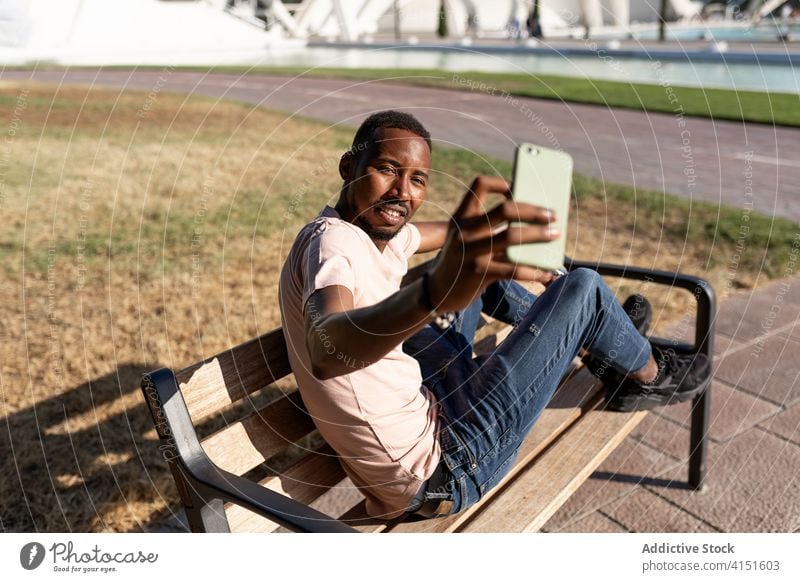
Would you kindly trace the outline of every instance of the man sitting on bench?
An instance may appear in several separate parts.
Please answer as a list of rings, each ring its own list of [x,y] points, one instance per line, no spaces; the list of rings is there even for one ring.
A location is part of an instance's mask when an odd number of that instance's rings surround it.
[[[621,411],[690,400],[709,384],[710,366],[704,355],[682,356],[653,347],[637,330],[602,279],[593,270],[579,269],[557,278],[531,267],[509,263],[504,254],[508,245],[551,240],[560,235],[549,226],[554,217],[548,209],[511,201],[508,182],[496,177],[476,177],[450,222],[409,223],[425,198],[431,163],[431,136],[413,116],[393,110],[372,115],[358,129],[351,148],[342,157],[338,168],[343,182],[336,207],[327,207],[298,233],[280,277],[280,306],[290,362],[305,404],[322,436],[336,451],[347,474],[365,496],[368,514],[390,519],[411,511],[427,517],[459,512],[479,500],[512,468],[519,446],[550,399],[577,352],[585,348],[594,366],[619,385],[608,405]],[[481,310],[516,327],[493,353],[473,359],[471,345]],[[401,287],[409,256],[442,248],[437,260],[423,276]],[[542,282],[548,289],[537,298],[511,279]],[[492,191],[508,198],[487,212],[483,202]],[[437,316],[452,312],[447,325],[437,324]]]

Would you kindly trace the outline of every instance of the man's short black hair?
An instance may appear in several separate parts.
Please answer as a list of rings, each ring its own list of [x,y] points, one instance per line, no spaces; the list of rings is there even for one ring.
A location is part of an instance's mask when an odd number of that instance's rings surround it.
[[[350,153],[356,157],[368,150],[374,145],[376,133],[379,129],[392,128],[405,130],[424,138],[431,152],[432,146],[430,133],[425,128],[412,114],[393,110],[386,110],[371,115],[361,124],[354,137]]]

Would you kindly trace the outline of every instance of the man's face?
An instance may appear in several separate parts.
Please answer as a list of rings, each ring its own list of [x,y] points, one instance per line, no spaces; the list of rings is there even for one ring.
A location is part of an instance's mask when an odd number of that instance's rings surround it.
[[[424,200],[430,171],[431,153],[425,139],[409,131],[395,128],[383,128],[376,132],[374,146],[356,156],[345,155],[340,162],[340,173],[344,183],[338,208],[344,219],[361,227],[380,248],[398,233],[404,224],[409,221]]]

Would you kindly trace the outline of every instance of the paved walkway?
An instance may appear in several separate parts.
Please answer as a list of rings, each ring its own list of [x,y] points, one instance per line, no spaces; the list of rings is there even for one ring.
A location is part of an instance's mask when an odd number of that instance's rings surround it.
[[[0,79],[29,79],[40,82],[75,83],[149,91],[177,91],[235,99],[333,123],[355,126],[373,111],[390,108],[402,108],[418,115],[438,141],[510,160],[516,143],[524,140],[566,150],[574,157],[576,171],[608,181],[663,191],[743,208],[749,205],[763,213],[800,220],[800,129],[716,121],[603,107],[491,95],[492,87],[470,92],[347,80],[211,74],[183,72],[74,70],[70,71],[3,71]],[[441,73],[452,80],[453,74]]]
[[[762,212],[800,219],[800,130],[686,119],[682,129],[675,116],[521,99],[516,104],[482,93],[457,92],[374,83],[357,84],[338,80],[303,79],[287,83],[287,78],[171,73],[135,72],[112,71],[102,72],[3,72],[0,79],[31,78],[36,81],[90,83],[117,88],[175,90],[233,98],[347,125],[356,125],[368,112],[393,106],[415,111],[439,139],[508,159],[516,141],[527,140],[560,146],[574,155],[577,171],[611,180],[742,206],[748,201],[745,179],[752,180],[753,206]],[[730,298],[721,305],[717,322],[715,379],[713,383],[707,487],[701,493],[686,489],[689,403],[652,413],[547,524],[547,531],[701,531],[800,532],[800,382],[800,275]],[[697,179],[691,188],[687,176],[690,166]],[[688,131],[689,149],[685,149],[681,131]]]

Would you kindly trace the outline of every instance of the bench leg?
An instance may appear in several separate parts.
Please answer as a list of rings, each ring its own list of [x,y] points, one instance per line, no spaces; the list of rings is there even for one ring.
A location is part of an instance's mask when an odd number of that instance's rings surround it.
[[[691,419],[689,470],[688,482],[691,487],[698,491],[703,489],[705,484],[707,452],[707,437],[709,418],[711,385],[693,400]]]
[[[195,532],[218,533],[230,533],[229,525],[225,514],[223,501],[219,498],[206,502],[193,492],[190,496],[193,503],[193,508],[185,508],[191,531]]]

